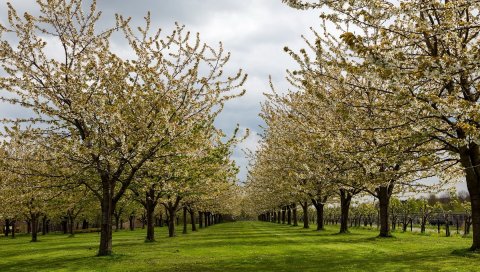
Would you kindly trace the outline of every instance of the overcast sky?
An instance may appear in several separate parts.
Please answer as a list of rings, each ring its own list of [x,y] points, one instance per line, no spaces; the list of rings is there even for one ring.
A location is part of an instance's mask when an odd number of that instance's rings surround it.
[[[301,11],[292,9],[284,4],[279,0],[155,0],[97,0],[98,7],[103,13],[100,28],[111,26],[114,22],[114,13],[132,17],[132,24],[142,26],[144,17],[150,10],[153,26],[164,29],[167,34],[173,29],[175,21],[185,25],[188,30],[201,33],[201,40],[211,45],[216,45],[221,41],[224,45],[224,49],[231,52],[232,56],[228,67],[232,72],[242,67],[248,75],[248,80],[245,85],[246,93],[243,97],[229,102],[226,106],[224,111],[218,119],[217,126],[230,134],[238,123],[242,129],[250,128],[251,136],[235,150],[234,158],[241,168],[239,179],[245,181],[247,161],[242,149],[247,149],[255,150],[258,142],[261,120],[258,116],[264,92],[269,92],[269,75],[271,75],[274,83],[279,90],[285,90],[289,87],[284,78],[286,69],[295,67],[295,63],[291,59],[283,50],[284,46],[298,49],[304,46],[301,35],[310,33],[309,27],[319,23],[318,14],[314,11]],[[39,13],[34,0],[9,0],[21,14],[25,11],[32,13]],[[6,0],[0,0],[0,22],[6,22],[7,17]],[[17,109],[2,107],[3,113],[9,117],[20,114]],[[122,51],[127,45],[115,42],[115,50]]]

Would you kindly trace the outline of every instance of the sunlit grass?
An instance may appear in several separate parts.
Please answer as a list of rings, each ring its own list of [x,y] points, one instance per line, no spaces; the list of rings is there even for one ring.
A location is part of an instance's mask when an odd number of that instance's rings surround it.
[[[472,239],[459,236],[445,237],[396,232],[393,238],[376,238],[376,230],[351,229],[351,234],[337,235],[337,226],[327,226],[327,230],[322,232],[283,225],[260,222],[235,222],[216,225],[198,232],[171,238],[166,237],[166,228],[157,228],[157,243],[144,243],[145,230],[114,232],[114,255],[110,257],[95,257],[99,237],[98,233],[80,234],[71,239],[66,235],[53,234],[39,237],[39,243],[31,243],[28,236],[19,236],[15,239],[0,238],[0,271],[478,271],[480,266],[480,255],[465,252]]]

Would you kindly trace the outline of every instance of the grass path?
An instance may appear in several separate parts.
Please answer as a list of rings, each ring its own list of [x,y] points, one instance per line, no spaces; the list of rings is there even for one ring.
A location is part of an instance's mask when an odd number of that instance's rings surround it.
[[[99,234],[78,234],[73,239],[65,235],[55,235],[39,236],[40,242],[30,244],[28,236],[19,236],[15,239],[0,238],[0,271],[206,271],[384,271],[480,271],[480,255],[466,253],[464,249],[468,247],[471,240],[459,237],[438,237],[407,233],[397,233],[394,238],[382,239],[376,237],[376,231],[353,229],[351,234],[336,235],[337,227],[332,227],[322,232],[264,222],[237,222],[217,225],[186,235],[180,235],[175,238],[166,238],[166,228],[156,229],[157,243],[144,243],[145,230],[114,232],[114,255],[110,257],[95,257]]]

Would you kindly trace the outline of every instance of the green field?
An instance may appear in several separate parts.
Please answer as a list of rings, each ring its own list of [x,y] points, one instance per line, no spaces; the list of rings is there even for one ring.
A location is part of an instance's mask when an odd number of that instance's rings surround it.
[[[283,225],[261,222],[237,222],[216,225],[198,232],[171,238],[166,238],[166,228],[157,228],[157,243],[144,243],[145,230],[114,232],[114,255],[110,257],[95,257],[99,237],[98,233],[78,234],[71,239],[66,235],[54,234],[39,236],[40,242],[31,243],[28,236],[19,236],[14,239],[0,238],[0,271],[206,271],[390,271],[480,271],[480,255],[467,253],[465,249],[469,246],[471,238],[429,236],[407,233],[395,233],[395,238],[376,238],[376,230],[352,229],[350,234],[336,235],[337,227],[327,226],[328,230],[321,232]]]

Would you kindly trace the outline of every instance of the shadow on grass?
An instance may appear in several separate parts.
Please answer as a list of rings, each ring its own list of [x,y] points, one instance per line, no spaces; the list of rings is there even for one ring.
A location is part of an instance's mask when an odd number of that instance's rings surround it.
[[[474,251],[473,251],[468,248],[463,248],[465,249],[457,249],[452,251],[451,254],[455,256],[465,257],[474,258],[479,258],[480,256],[480,250]]]

